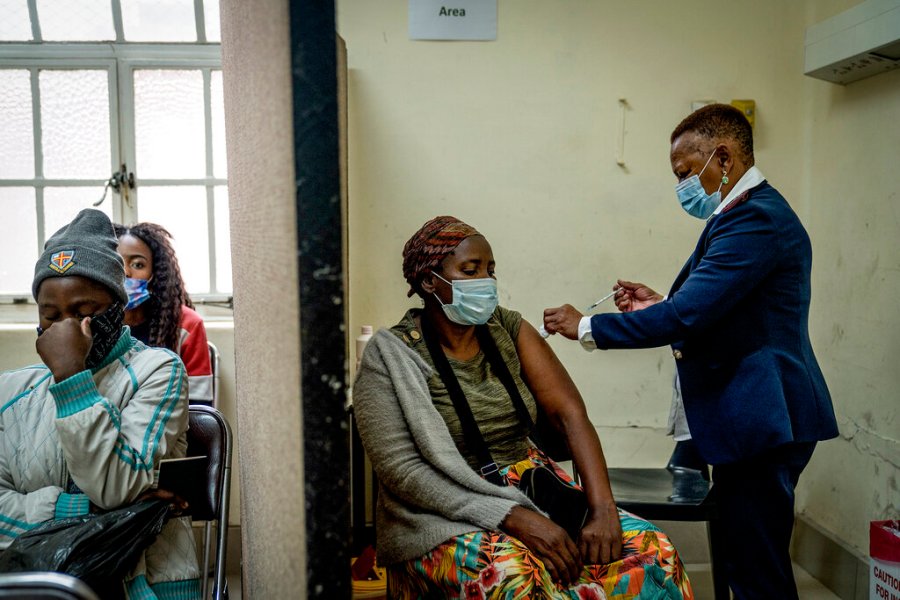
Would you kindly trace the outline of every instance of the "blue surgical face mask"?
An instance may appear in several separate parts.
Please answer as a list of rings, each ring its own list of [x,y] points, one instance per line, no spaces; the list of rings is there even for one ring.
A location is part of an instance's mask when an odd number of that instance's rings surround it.
[[[441,304],[447,318],[453,322],[463,325],[478,325],[486,323],[498,305],[497,282],[492,278],[464,279],[448,281],[436,273],[432,273],[437,277],[452,287],[453,301],[449,304],[443,303],[439,296],[435,295]]]
[[[695,174],[678,183],[675,188],[676,194],[683,209],[690,215],[700,219],[707,219],[712,215],[721,201],[721,188],[724,181],[724,177],[717,190],[712,194],[707,194],[700,181],[700,177],[703,173],[715,154],[715,150],[710,156],[699,175]]]
[[[139,306],[150,298],[151,294],[148,288],[149,280],[131,278],[125,277],[125,287],[128,297],[128,302],[124,310],[131,310]]]

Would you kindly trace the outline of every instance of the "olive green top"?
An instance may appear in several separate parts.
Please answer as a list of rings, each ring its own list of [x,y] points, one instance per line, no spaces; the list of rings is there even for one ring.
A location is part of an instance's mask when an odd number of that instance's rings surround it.
[[[463,361],[447,357],[465,395],[483,437],[496,464],[501,467],[513,464],[525,458],[529,447],[527,426],[520,421],[507,390],[488,362],[485,354],[481,350],[473,358]],[[536,402],[521,376],[521,367],[515,345],[522,319],[520,313],[498,306],[487,323],[490,332],[511,373],[533,421],[536,417]],[[434,405],[445,422],[458,449],[467,462],[476,470],[481,467],[474,453],[467,449],[459,419],[446,387],[436,370],[427,381]],[[421,315],[421,309],[411,309],[391,331],[422,357],[430,367],[435,367],[420,329],[413,318]]]

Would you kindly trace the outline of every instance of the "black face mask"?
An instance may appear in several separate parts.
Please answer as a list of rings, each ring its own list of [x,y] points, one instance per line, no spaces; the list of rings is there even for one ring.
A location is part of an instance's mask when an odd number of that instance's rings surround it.
[[[123,303],[116,301],[107,310],[91,318],[90,326],[92,333],[92,346],[85,360],[85,368],[93,369],[102,363],[119,339],[121,335],[122,324],[124,319],[124,308]]]
[[[85,360],[86,368],[91,369],[102,363],[119,339],[125,311],[124,306],[119,302],[115,302],[104,312],[91,317],[92,346]],[[36,327],[38,338],[42,335],[44,330],[41,326]]]

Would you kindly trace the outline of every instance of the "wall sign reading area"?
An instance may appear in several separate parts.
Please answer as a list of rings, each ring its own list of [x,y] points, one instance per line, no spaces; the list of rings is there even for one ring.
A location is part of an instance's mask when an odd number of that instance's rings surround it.
[[[497,29],[497,0],[409,0],[409,38],[415,40],[495,40]]]

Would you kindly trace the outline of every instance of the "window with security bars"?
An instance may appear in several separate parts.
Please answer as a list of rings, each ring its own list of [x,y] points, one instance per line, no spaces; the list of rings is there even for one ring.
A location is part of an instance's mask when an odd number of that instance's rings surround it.
[[[170,231],[188,289],[195,299],[228,300],[232,291],[222,81],[217,0],[0,0],[0,216],[0,255],[16,259],[0,261],[0,298],[29,298],[33,267],[45,240],[83,208],[93,206],[106,212],[114,221],[127,224],[143,221],[158,222]]]

